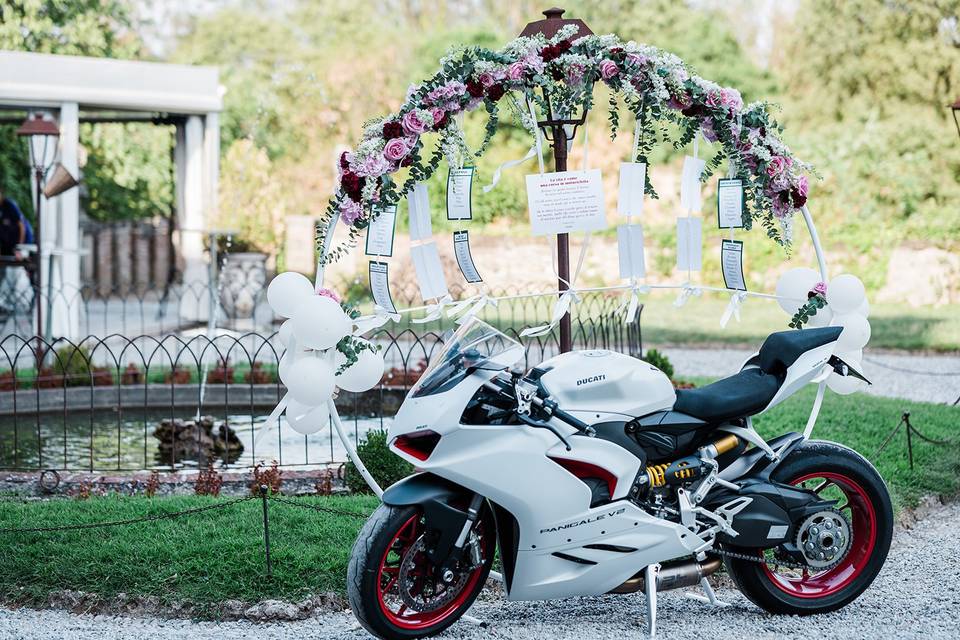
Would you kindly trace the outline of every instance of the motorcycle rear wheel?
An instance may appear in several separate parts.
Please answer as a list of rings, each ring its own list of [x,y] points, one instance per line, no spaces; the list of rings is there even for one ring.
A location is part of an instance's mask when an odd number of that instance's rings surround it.
[[[893,511],[886,485],[874,467],[853,450],[831,442],[809,441],[796,448],[771,475],[772,480],[815,490],[826,499],[837,499],[839,511],[850,521],[852,532],[849,550],[839,562],[824,571],[789,570],[775,564],[725,557],[726,569],[742,593],[755,604],[774,614],[807,615],[830,612],[842,608],[857,598],[868,588],[882,567],[890,547],[893,527]],[[773,549],[747,549],[730,546],[730,550],[772,559]]]
[[[488,509],[473,528],[478,537],[483,559],[480,566],[463,572],[464,576],[458,575],[453,584],[462,583],[455,592],[440,598],[445,601],[434,609],[418,611],[408,606],[399,592],[401,568],[405,561],[417,576],[414,581],[422,589],[427,589],[434,569],[417,543],[426,528],[422,510],[417,506],[396,507],[383,504],[371,516],[360,532],[355,543],[348,568],[348,599],[354,614],[363,627],[374,636],[387,640],[406,640],[437,635],[454,623],[470,608],[486,582],[494,556],[496,532]]]

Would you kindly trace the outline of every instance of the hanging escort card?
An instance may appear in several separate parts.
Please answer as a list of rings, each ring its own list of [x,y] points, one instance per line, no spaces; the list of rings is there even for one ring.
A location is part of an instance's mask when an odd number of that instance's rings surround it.
[[[466,281],[472,284],[484,281],[479,274],[471,255],[468,231],[467,230],[453,232],[454,250],[455,256],[459,267]]]
[[[645,272],[644,241],[642,227],[630,224],[617,226],[620,277],[625,279],[644,278]]]
[[[744,192],[742,180],[726,178],[718,181],[718,225],[720,229],[739,228],[743,227]]]
[[[726,288],[735,290],[746,291],[745,281],[743,271],[742,259],[743,251],[743,242],[734,240],[722,240],[721,261],[723,275]]]
[[[677,219],[677,268],[686,271],[700,271],[702,267],[702,224],[700,218],[687,217]]]
[[[411,247],[411,256],[413,261],[422,299],[427,300],[441,298],[448,293],[447,286],[436,244],[433,241]]]
[[[417,183],[407,196],[409,215],[409,232],[411,241],[426,240],[432,237],[432,227],[428,191],[426,183]]]
[[[365,248],[366,255],[392,257],[393,251],[397,206],[393,205],[388,207],[374,207],[375,217],[368,227]]]
[[[370,287],[375,304],[390,313],[398,313],[392,299],[389,287],[388,264],[384,262],[369,261],[369,275]]]
[[[688,211],[697,212],[701,210],[702,205],[701,194],[701,185],[700,178],[706,165],[706,161],[692,156],[686,156],[683,165],[681,185],[681,209]]]
[[[618,205],[618,211],[621,215],[642,217],[643,211],[646,165],[642,163],[620,163]]]
[[[472,186],[475,168],[471,166],[458,169],[451,168],[448,173],[447,188],[447,220],[472,220]]]
[[[573,171],[526,175],[526,181],[531,228],[533,235],[544,235],[582,231],[594,231],[606,228],[606,220],[601,173],[599,169],[583,171]]]

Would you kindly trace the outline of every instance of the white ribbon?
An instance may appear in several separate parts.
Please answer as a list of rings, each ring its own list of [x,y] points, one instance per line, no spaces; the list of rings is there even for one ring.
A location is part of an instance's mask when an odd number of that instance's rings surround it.
[[[554,306],[552,318],[548,323],[541,325],[528,328],[522,331],[520,337],[533,337],[543,335],[552,331],[559,323],[563,317],[569,310],[573,302],[580,302],[580,297],[574,289],[568,289],[561,294]]]
[[[732,294],[725,310],[720,319],[720,327],[725,328],[730,320],[731,316],[736,318],[737,322],[741,322],[740,310],[741,306],[748,296],[747,292],[743,291],[739,291]]]
[[[617,309],[618,313],[624,312],[624,324],[628,325],[633,323],[636,319],[640,304],[639,299],[640,295],[648,295],[651,290],[650,286],[646,285],[639,285],[635,283],[625,293],[626,301]]]
[[[490,183],[482,188],[483,193],[488,193],[494,189],[498,184],[501,178],[502,172],[505,170],[521,164],[535,157],[537,153],[537,148],[534,143],[522,158],[507,161],[499,165],[494,172]]]
[[[452,302],[452,298],[449,293],[438,299],[435,303],[426,305],[426,315],[421,318],[411,320],[411,324],[423,324],[440,319],[442,315],[444,307]]]
[[[378,305],[374,305],[374,315],[361,316],[353,320],[354,328],[353,335],[358,336],[385,325],[388,321],[399,322],[402,314],[389,311]]]
[[[450,306],[447,311],[448,318],[457,318],[456,324],[462,324],[477,314],[487,305],[496,307],[498,303],[497,299],[487,296],[486,293],[481,293],[459,301]]]
[[[684,306],[690,297],[698,297],[702,295],[702,290],[698,287],[693,286],[688,283],[683,285],[681,292],[674,302],[673,305],[678,308]]]

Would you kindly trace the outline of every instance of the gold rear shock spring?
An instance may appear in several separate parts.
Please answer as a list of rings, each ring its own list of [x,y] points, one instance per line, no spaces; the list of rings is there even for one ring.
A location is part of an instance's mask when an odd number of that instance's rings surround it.
[[[646,471],[650,482],[650,487],[661,487],[666,484],[665,471],[669,466],[669,462],[657,465],[649,466]]]

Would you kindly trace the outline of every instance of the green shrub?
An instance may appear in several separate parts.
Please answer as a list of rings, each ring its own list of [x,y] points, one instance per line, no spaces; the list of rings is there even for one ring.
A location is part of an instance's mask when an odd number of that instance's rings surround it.
[[[68,376],[89,376],[91,371],[91,356],[88,348],[69,345],[56,350],[55,354],[48,362],[52,361],[52,366],[53,370],[56,374]]]
[[[370,473],[380,486],[385,488],[409,475],[413,472],[413,467],[389,449],[387,431],[383,429],[369,431],[357,446],[357,453]],[[348,461],[345,468],[345,483],[352,493],[370,493],[370,489],[352,462]]]
[[[642,359],[644,361],[658,368],[668,377],[673,379],[674,375],[674,368],[668,357],[655,349],[648,349]]]

